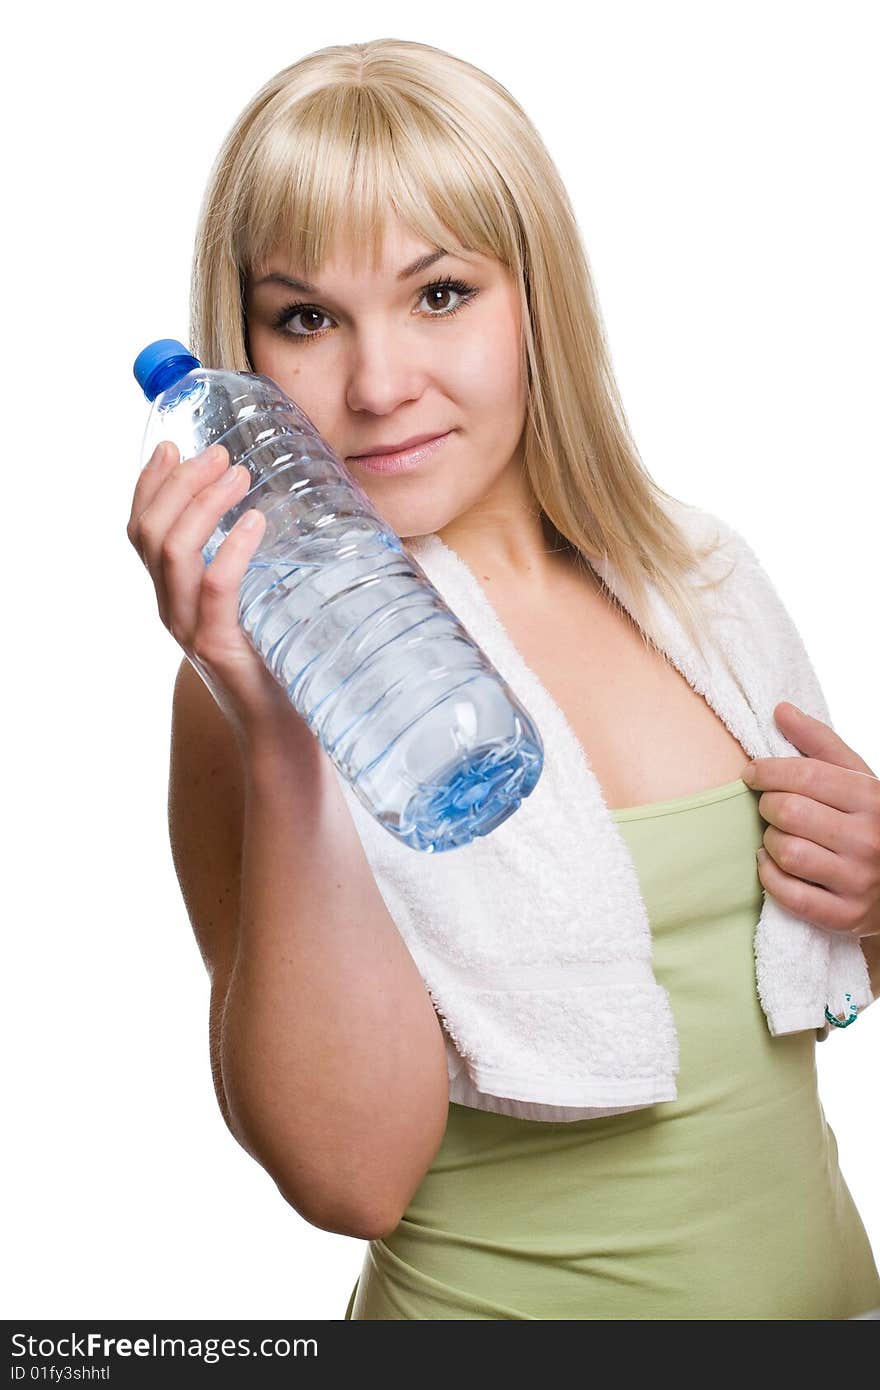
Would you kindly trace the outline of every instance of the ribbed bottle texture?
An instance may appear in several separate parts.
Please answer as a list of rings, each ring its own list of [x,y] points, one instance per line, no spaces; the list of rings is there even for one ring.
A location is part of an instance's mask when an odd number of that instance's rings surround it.
[[[399,841],[424,852],[444,852],[488,833],[513,814],[538,781],[544,761],[541,737],[526,710],[305,414],[268,376],[204,368],[175,340],[161,340],[140,353],[134,372],[153,406],[143,441],[142,464],[163,438],[176,443],[182,461],[218,442],[228,450],[231,465],[244,464],[251,477],[248,493],[224,515],[202,551],[207,565],[240,515],[256,506],[266,517],[266,530],[240,586],[240,622],[248,639],[366,809]]]

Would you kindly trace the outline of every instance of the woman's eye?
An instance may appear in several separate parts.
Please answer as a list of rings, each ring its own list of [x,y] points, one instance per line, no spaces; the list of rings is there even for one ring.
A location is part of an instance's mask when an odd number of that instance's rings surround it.
[[[450,318],[473,299],[478,292],[476,288],[461,281],[448,279],[425,286],[419,294],[419,303],[427,299],[431,304],[431,296],[435,296],[434,302],[424,316],[432,318]],[[323,338],[326,328],[316,328],[316,322],[330,317],[316,305],[295,304],[284,307],[272,325],[286,336],[299,339]],[[450,305],[436,305],[436,295],[447,296],[451,294],[458,299]],[[287,327],[299,318],[306,331],[296,331]]]
[[[440,314],[430,316],[449,316],[461,306],[461,297],[467,298],[471,297],[470,288],[461,283],[445,282],[439,282],[425,288],[422,292],[420,298],[439,294],[448,296],[450,293],[459,296],[459,302],[446,307],[432,304],[432,308],[440,308]]]
[[[308,306],[300,307],[294,306],[289,309],[284,311],[279,320],[279,327],[290,323],[301,314],[306,320],[310,317],[319,319],[326,316],[319,310]],[[294,336],[316,336],[311,332],[294,334]],[[312,323],[312,327],[316,326]]]

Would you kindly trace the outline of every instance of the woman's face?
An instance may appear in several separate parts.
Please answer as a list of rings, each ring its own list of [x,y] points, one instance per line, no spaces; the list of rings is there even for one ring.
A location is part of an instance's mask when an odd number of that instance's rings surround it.
[[[402,280],[399,271],[434,251],[395,220],[389,222],[384,264],[376,274],[349,255],[326,263],[315,290],[304,292],[264,278],[270,273],[295,278],[299,270],[275,253],[246,286],[246,310],[252,369],[273,378],[310,418],[390,527],[403,538],[437,532],[471,511],[502,517],[528,497],[521,452],[526,408],[525,382],[520,371],[521,313],[511,272],[487,256],[463,261],[447,256]],[[416,436],[452,431],[444,444],[410,473],[380,474],[369,470],[353,456],[381,445],[397,445]],[[430,287],[447,278],[462,282],[468,290]]]

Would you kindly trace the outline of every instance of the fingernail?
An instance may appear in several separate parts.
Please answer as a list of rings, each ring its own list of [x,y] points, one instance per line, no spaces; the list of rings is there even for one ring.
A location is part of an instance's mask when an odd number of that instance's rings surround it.
[[[153,468],[159,465],[164,457],[165,453],[165,443],[163,442],[156,446],[146,466],[148,468]]]
[[[759,848],[756,852],[756,857],[759,863],[762,865],[767,858],[767,851],[763,848]]]

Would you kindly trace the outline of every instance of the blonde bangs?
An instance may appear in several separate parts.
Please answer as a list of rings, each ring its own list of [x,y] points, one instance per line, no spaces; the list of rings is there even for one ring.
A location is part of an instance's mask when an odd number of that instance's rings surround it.
[[[509,225],[510,210],[498,205],[497,179],[468,146],[427,106],[389,90],[352,82],[318,90],[268,126],[263,140],[257,139],[251,156],[234,189],[235,231],[229,254],[248,276],[263,273],[271,256],[280,253],[308,279],[338,252],[371,258],[374,270],[381,264],[389,209],[430,246],[466,258],[472,253],[488,255],[510,266],[517,256],[518,240]]]

